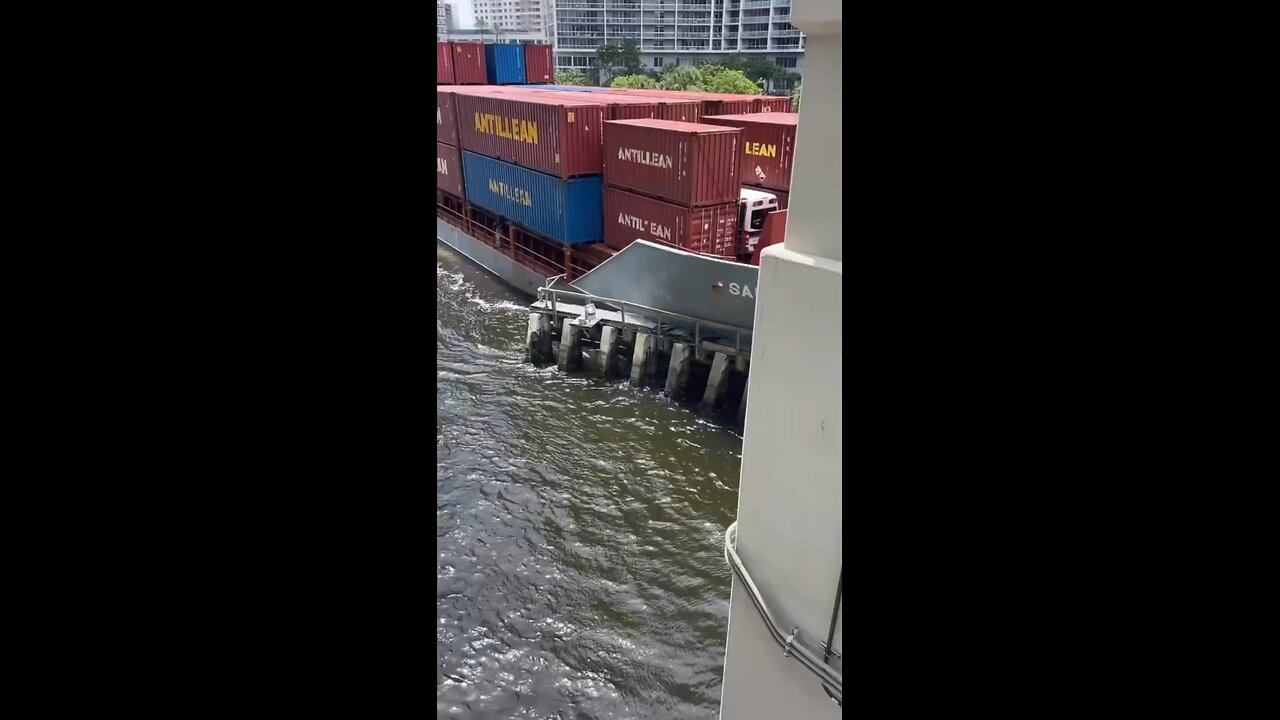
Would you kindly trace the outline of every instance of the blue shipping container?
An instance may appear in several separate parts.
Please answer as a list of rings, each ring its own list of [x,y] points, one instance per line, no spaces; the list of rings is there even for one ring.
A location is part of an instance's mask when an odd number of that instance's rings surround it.
[[[592,175],[566,180],[464,150],[463,155],[463,171],[467,200],[473,204],[510,220],[533,232],[565,245],[598,241],[603,238],[602,175]]]
[[[518,44],[486,44],[485,48],[487,76],[489,84],[523,84],[527,83],[526,76],[524,54],[522,46]]]

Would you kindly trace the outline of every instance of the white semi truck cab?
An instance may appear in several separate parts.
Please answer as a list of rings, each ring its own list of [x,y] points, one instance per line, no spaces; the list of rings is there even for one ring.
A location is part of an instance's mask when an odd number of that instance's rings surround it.
[[[754,253],[761,236],[766,215],[779,209],[777,195],[764,191],[744,188],[740,191],[738,225],[740,235],[738,254],[740,258],[750,257]]]

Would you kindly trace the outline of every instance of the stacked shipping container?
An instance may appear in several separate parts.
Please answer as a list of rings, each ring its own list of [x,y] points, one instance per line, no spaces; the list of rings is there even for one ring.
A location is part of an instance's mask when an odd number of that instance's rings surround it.
[[[527,230],[564,246],[601,240],[602,125],[610,106],[567,93],[542,93],[514,88],[445,86],[438,88],[438,136],[447,136],[450,126],[456,133],[462,154],[462,174],[465,199],[471,204],[508,219]]]
[[[733,258],[737,251],[738,163],[741,131],[735,128],[658,120],[630,120],[605,122],[605,243],[620,250],[639,238],[696,252]]]
[[[456,114],[453,93],[437,90],[437,190],[447,194],[458,200],[463,200],[465,196]],[[451,43],[437,43],[445,46],[445,55],[453,55],[450,47]]]
[[[602,259],[638,238],[722,257],[735,257],[738,247],[738,194],[740,186],[769,187],[785,208],[786,196],[774,165],[762,166],[768,185],[756,174],[751,155],[786,165],[786,186],[794,147],[794,122],[787,142],[771,143],[757,136],[787,126],[787,121],[754,123],[750,141],[741,116],[780,112],[787,99],[686,92],[579,87],[552,85],[554,66],[550,46],[513,45],[486,48],[478,43],[438,43],[438,68],[443,54],[452,72],[438,71],[437,111],[437,190],[506,219],[563,247],[606,239],[597,248]],[[682,121],[707,115],[729,115],[701,125]],[[591,257],[591,252],[575,250],[574,256]]]
[[[555,66],[552,45],[530,44],[459,42],[437,42],[437,85],[542,85],[554,83]]]

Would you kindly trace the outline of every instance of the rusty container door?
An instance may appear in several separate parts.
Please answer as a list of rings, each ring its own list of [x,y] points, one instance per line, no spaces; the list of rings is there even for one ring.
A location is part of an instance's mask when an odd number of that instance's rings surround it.
[[[456,84],[463,85],[487,85],[487,69],[483,44],[476,42],[452,42],[455,79]]]
[[[450,44],[449,42],[437,42],[437,81],[438,85],[450,85],[455,84],[454,66]]]
[[[525,62],[526,82],[530,84],[550,84],[555,82],[555,64],[551,45],[545,44],[525,44],[523,48],[525,55]]]
[[[438,141],[437,146],[437,189],[459,199],[465,199],[465,194],[460,150],[456,147]]]
[[[455,146],[459,145],[456,110],[453,93],[449,91],[437,90],[437,141]]]

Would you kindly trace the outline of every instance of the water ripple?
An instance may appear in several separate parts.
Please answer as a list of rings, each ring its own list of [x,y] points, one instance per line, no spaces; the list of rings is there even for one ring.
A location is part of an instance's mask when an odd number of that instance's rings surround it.
[[[715,719],[718,713],[730,580],[719,543],[735,512],[740,439],[727,430],[624,383],[568,378],[551,368],[535,368],[523,362],[525,299],[438,245],[437,292],[437,718],[594,718]]]

